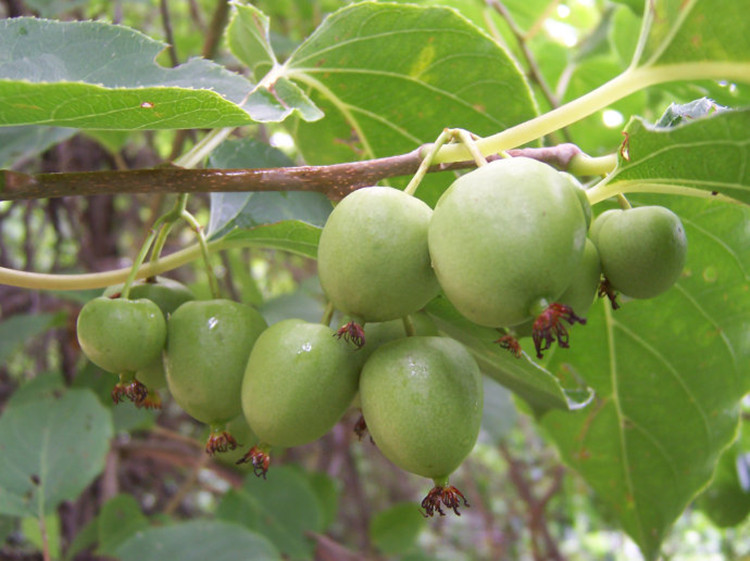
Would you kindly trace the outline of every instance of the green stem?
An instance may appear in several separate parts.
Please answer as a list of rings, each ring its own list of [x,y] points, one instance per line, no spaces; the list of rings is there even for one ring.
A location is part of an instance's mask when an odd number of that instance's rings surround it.
[[[407,315],[402,318],[402,319],[406,335],[409,336],[416,336],[417,334],[415,325],[411,316]]]
[[[210,252],[202,226],[189,211],[183,209],[181,216],[192,228],[196,233],[208,278],[209,284],[213,297],[217,299],[221,297],[219,285],[210,261]]]
[[[572,158],[567,171],[572,174],[578,176],[590,176],[605,175],[612,172],[615,168],[617,164],[617,156],[615,153],[599,157],[591,157],[585,154],[581,153]]]
[[[479,140],[475,143],[482,154],[489,155],[514,148],[535,140],[583,119],[627,96],[652,85],[681,80],[713,79],[736,80],[745,83],[750,73],[750,64],[739,64],[735,62],[693,62],[651,67],[631,68],[587,94],[535,118],[488,137]],[[472,158],[466,146],[459,144],[450,144],[442,147],[435,157],[434,163],[441,163],[462,161]]]
[[[334,306],[332,302],[328,302],[324,311],[321,321],[322,325],[330,326],[333,317],[334,311]]]
[[[235,127],[226,127],[228,128],[217,129],[213,130],[204,137],[188,152],[179,158],[174,162],[175,166],[186,168],[195,168],[219,145],[234,131]]]
[[[160,256],[169,234],[176,221],[180,219],[184,210],[186,209],[188,194],[182,192],[178,197],[173,208],[158,219],[154,225],[155,229],[159,224],[159,233],[153,247],[150,260],[152,263],[158,260]]]
[[[131,268],[122,290],[121,293],[121,298],[128,299],[131,286],[135,280],[138,272],[145,260],[149,250],[151,247],[157,234],[156,230],[152,229],[143,244]]]
[[[413,195],[432,164],[435,156],[445,143],[452,138],[454,132],[450,129],[444,129],[435,141],[429,148],[427,152],[424,156],[416,172],[404,190],[405,194]]]

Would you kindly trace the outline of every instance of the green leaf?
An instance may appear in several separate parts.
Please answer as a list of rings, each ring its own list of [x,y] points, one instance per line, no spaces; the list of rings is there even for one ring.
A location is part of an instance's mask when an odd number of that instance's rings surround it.
[[[317,248],[322,228],[296,220],[287,220],[282,222],[260,226],[247,230],[235,229],[225,236],[222,241],[228,246],[232,245],[243,246],[252,246],[273,249],[279,249],[314,259],[317,255]]]
[[[7,538],[14,531],[16,527],[17,520],[15,517],[5,516],[0,515],[0,544],[3,544]]]
[[[27,126],[25,127],[10,127],[0,128],[0,168],[10,168],[17,162],[26,160],[38,155],[50,147],[69,138],[75,134],[77,130],[68,128]]]
[[[339,504],[341,492],[341,488],[340,481],[322,472],[304,472],[300,474],[306,478],[311,488],[317,497],[321,510],[321,531],[328,529],[337,519],[339,512]]]
[[[100,22],[63,22],[20,17],[0,20],[0,125],[36,124],[65,127],[127,130],[237,126],[250,122],[249,115],[238,106],[253,86],[246,79],[204,59],[193,59],[176,68],[164,68],[154,64],[154,59],[164,45],[132,29]]]
[[[264,537],[237,524],[208,520],[204,519],[181,523],[165,527],[151,528],[137,533],[115,550],[119,561],[162,561],[169,560],[192,561],[280,561],[281,557],[272,544]]]
[[[149,527],[149,521],[142,512],[137,500],[131,495],[121,494],[113,497],[104,504],[98,518],[98,553],[105,556],[113,555],[119,546],[137,532]]]
[[[406,553],[416,545],[419,535],[426,526],[426,520],[417,506],[412,503],[400,503],[374,515],[370,523],[369,532],[373,544],[383,553],[389,555],[396,555]]]
[[[683,194],[695,193],[707,196],[722,194],[750,205],[750,145],[747,140],[747,131],[750,127],[750,110],[725,111],[671,128],[659,128],[649,125],[640,118],[633,119],[628,126],[627,159],[620,156],[617,168],[604,183],[589,192],[591,200],[602,200],[619,192],[629,193],[647,191]]]
[[[62,501],[75,499],[102,470],[113,432],[110,414],[90,391],[70,390],[58,396],[43,396],[38,399],[7,407],[0,419],[0,513],[18,516],[36,516],[53,512]]]
[[[278,63],[271,44],[269,30],[270,25],[268,17],[259,9],[251,5],[233,4],[233,14],[226,32],[226,38],[229,49],[246,67],[250,69],[255,78],[259,79]]]
[[[481,135],[491,134],[535,116],[535,108],[527,83],[515,63],[500,46],[458,13],[448,8],[387,3],[363,2],[343,8],[329,16],[293,54],[283,67],[283,75],[304,86],[312,101],[325,112],[326,118],[315,123],[297,122],[293,131],[299,148],[308,162],[322,164],[408,152],[423,143],[434,141],[444,127],[463,127]],[[418,192],[419,196],[433,203],[450,182],[442,173],[427,179]]]
[[[5,363],[13,352],[32,338],[43,333],[49,329],[59,325],[64,315],[47,313],[46,314],[24,315],[17,315],[0,322],[0,364]]]
[[[314,548],[314,542],[307,537],[306,532],[318,532],[322,530],[322,512],[316,495],[308,481],[293,468],[285,466],[271,467],[267,480],[259,479],[251,473],[246,479],[242,490],[231,495],[228,504],[221,503],[217,512],[218,518],[243,524],[269,538],[283,554],[294,560],[311,558]]]
[[[304,222],[322,228],[332,209],[331,203],[322,193],[297,191],[289,192],[251,192],[211,193],[211,212],[208,229],[209,237],[219,238],[235,229],[251,229],[258,226],[291,220]],[[211,156],[210,163],[212,167],[221,169],[254,168],[273,168],[293,165],[290,159],[281,151],[252,139],[241,139],[224,142]]]
[[[495,343],[500,335],[497,330],[476,325],[461,316],[442,294],[428,304],[426,311],[435,321],[441,331],[465,344],[473,354],[483,372],[507,388],[526,401],[536,414],[541,414],[550,409],[574,410],[585,406],[590,402],[592,395],[589,389],[576,385],[570,388],[563,388],[560,380],[524,352],[522,358],[516,358],[512,353]]]
[[[712,0],[654,0],[646,3],[644,25],[639,43],[633,61],[636,66],[652,66],[713,61],[725,63],[730,61],[747,63],[750,59],[750,37],[737,22],[744,21],[747,15],[747,7],[741,2],[716,2]]]
[[[693,497],[709,480],[719,455],[735,435],[740,401],[750,385],[750,310],[747,305],[747,291],[750,284],[750,208],[703,199],[673,198],[667,204],[681,216],[689,244],[686,272],[674,288],[654,299],[623,301],[621,309],[613,311],[603,302],[591,309],[585,329],[578,330],[570,349],[553,353],[548,368],[559,375],[572,371],[594,389],[597,397],[587,409],[571,413],[549,412],[542,421],[568,463],[576,469],[638,544],[647,559],[654,559],[669,528]],[[664,205],[663,198],[643,196],[637,202]]]
[[[44,516],[45,533],[43,535],[39,517],[26,517],[21,520],[21,531],[26,541],[33,546],[39,551],[45,550],[45,546],[51,558],[55,559],[59,558],[61,549],[60,545],[61,531],[61,527],[59,515],[55,512],[53,512]]]

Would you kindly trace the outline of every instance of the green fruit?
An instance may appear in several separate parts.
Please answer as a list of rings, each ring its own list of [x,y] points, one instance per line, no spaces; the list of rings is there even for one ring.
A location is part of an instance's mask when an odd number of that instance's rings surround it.
[[[196,299],[190,288],[179,282],[165,277],[157,276],[158,277],[137,281],[131,286],[129,298],[134,299],[146,298],[157,304],[164,314],[165,318],[175,311],[180,305],[188,301]],[[107,288],[104,292],[102,296],[113,297],[118,297],[122,290],[124,284],[118,284]]]
[[[442,288],[450,302],[466,317],[479,325],[495,327],[516,325],[537,315],[545,305],[556,301],[570,284],[582,259],[587,229],[585,212],[576,187],[568,178],[551,167],[535,160],[519,157],[494,161],[457,179],[438,201],[429,228],[429,247],[433,265]]]
[[[360,379],[360,395],[363,414],[372,438],[384,455],[400,468],[444,484],[449,476],[473,449],[478,435],[482,416],[483,388],[480,371],[474,359],[460,342],[444,337],[426,337],[414,336],[386,343],[374,352],[363,368]]]
[[[165,363],[169,390],[177,403],[192,417],[207,424],[219,426],[229,421],[241,413],[240,393],[247,359],[257,338],[266,327],[266,322],[256,310],[244,304],[222,299],[204,301],[192,301],[184,303],[171,315],[168,324],[168,339]]]
[[[685,264],[687,252],[687,242],[684,229],[678,216],[666,208],[658,206],[645,206],[602,214],[591,227],[596,231],[595,243],[599,252],[604,275],[613,289],[633,298],[652,298],[668,290],[680,276]]]
[[[350,405],[358,388],[358,366],[355,351],[346,342],[334,337],[334,331],[327,326],[296,319],[288,319],[272,325],[258,339],[248,360],[242,387],[242,408],[248,423],[261,442],[269,446],[296,446],[316,440],[330,430]]]
[[[439,292],[439,286],[431,268],[427,242],[427,231],[432,211],[425,203],[399,190],[387,187],[367,187],[353,192],[343,199],[330,215],[322,232],[318,249],[318,269],[321,285],[328,298],[336,308],[365,322],[376,322],[396,319],[419,310]]]
[[[77,334],[79,343],[84,353],[93,363],[107,371],[115,373],[134,373],[159,357],[164,347],[167,329],[163,314],[156,304],[147,299],[131,300],[106,298],[102,296],[87,302],[82,308],[77,321]]]
[[[590,308],[597,296],[601,278],[601,265],[597,249],[591,240],[587,239],[585,245],[583,257],[580,265],[576,270],[570,285],[557,301],[562,304],[569,306],[578,317],[585,318]],[[533,328],[533,319],[513,328],[513,330],[518,337],[531,336]]]
[[[356,357],[360,365],[363,365],[372,353],[380,346],[390,341],[402,338],[407,336],[406,328],[403,319],[382,322],[368,323],[364,326],[365,339],[366,344],[356,352]],[[436,325],[430,317],[424,313],[419,312],[409,316],[411,320],[416,335],[428,336],[429,335],[438,335],[438,331]]]
[[[137,281],[131,286],[129,297],[133,299],[145,298],[157,304],[163,313],[166,320],[181,304],[195,299],[194,295],[188,287],[181,283],[172,279],[158,276],[158,277]],[[143,384],[152,392],[167,387],[166,376],[161,353],[156,359],[136,372],[136,379]],[[102,296],[113,297],[119,297],[124,284],[123,283],[106,288]],[[159,401],[154,394],[158,406]]]

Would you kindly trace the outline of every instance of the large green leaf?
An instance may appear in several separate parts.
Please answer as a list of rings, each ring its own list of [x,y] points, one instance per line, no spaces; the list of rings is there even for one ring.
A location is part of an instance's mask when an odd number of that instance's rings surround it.
[[[7,406],[0,420],[0,513],[18,516],[40,516],[54,511],[62,501],[75,499],[102,470],[113,432],[111,415],[91,392],[83,390],[72,390],[56,395],[42,395],[37,399]]]
[[[674,127],[655,127],[638,118],[633,119],[627,127],[627,158],[620,156],[617,169],[608,177],[605,183],[590,192],[592,199],[598,201],[620,192],[668,192],[681,193],[686,188],[702,191],[704,195],[722,194],[750,204],[750,143],[747,132],[750,128],[750,109],[733,111],[725,111]]]
[[[524,352],[520,358],[516,358],[513,354],[496,343],[501,335],[497,330],[476,325],[461,316],[444,296],[440,295],[428,304],[426,311],[436,322],[441,331],[465,344],[475,357],[483,372],[525,400],[536,414],[540,415],[550,409],[574,410],[586,406],[592,397],[590,390],[573,381],[569,388],[564,388],[559,379]]]
[[[297,122],[293,132],[307,162],[323,164],[407,152],[422,143],[434,141],[444,127],[462,127],[481,135],[496,132],[534,116],[535,109],[527,83],[515,63],[501,47],[458,13],[447,8],[401,4],[364,2],[344,8],[330,16],[292,55],[279,73],[305,86],[313,102],[325,112],[326,118],[315,123]],[[431,177],[418,191],[420,196],[433,203],[451,179]]]
[[[259,226],[249,229],[236,229],[229,233],[223,238],[221,243],[230,246],[262,247],[272,249],[279,249],[307,257],[316,258],[318,242],[320,238],[321,228],[298,220],[286,220],[281,222]]]
[[[681,215],[689,242],[688,260],[685,272],[674,288],[655,299],[623,301],[621,309],[613,311],[603,302],[590,311],[587,328],[578,331],[569,351],[553,353],[548,369],[562,376],[572,371],[594,389],[597,397],[587,409],[572,413],[549,412],[542,421],[568,463],[578,470],[641,548],[647,559],[655,559],[665,534],[695,494],[708,482],[720,453],[735,436],[740,401],[750,386],[750,308],[747,304],[750,281],[750,208],[708,199],[685,198],[669,200],[643,196],[638,201],[667,204]]]
[[[27,18],[0,19],[0,125],[38,124],[82,128],[111,129],[146,129],[219,127],[246,124],[251,118],[238,106],[253,87],[246,79],[208,60],[194,59],[174,69],[164,68],[155,64],[154,59],[164,45],[132,29],[100,22],[64,22]]]
[[[25,160],[36,156],[48,148],[71,137],[76,133],[74,129],[51,127],[26,126],[24,127],[10,127],[0,128],[0,168],[9,168],[16,162]]]
[[[169,560],[192,561],[280,561],[281,557],[275,547],[263,536],[236,524],[218,521],[198,519],[165,527],[152,528],[138,532],[116,549],[117,558],[121,561],[164,561]]]
[[[23,344],[27,342],[32,338],[65,321],[64,315],[47,313],[45,314],[23,315],[13,316],[5,320],[0,322],[0,364],[4,364],[11,354]]]
[[[639,43],[633,61],[636,66],[654,66],[672,64],[681,64],[712,61],[733,61],[747,63],[750,59],[750,38],[743,25],[737,24],[747,18],[747,5],[741,2],[706,0],[653,0],[646,3],[644,23]]]

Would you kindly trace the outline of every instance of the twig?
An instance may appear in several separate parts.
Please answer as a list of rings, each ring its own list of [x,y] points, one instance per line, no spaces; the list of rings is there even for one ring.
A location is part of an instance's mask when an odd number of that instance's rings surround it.
[[[207,31],[201,55],[205,58],[210,59],[214,57],[220,45],[224,30],[228,20],[229,10],[229,4],[228,0],[217,0],[216,6],[212,18],[210,25]]]
[[[167,49],[172,66],[179,66],[179,60],[174,42],[174,36],[172,30],[170,14],[168,4],[168,0],[160,0],[160,12],[165,33],[166,42],[168,43]]]
[[[422,160],[422,154],[429,144],[405,154],[362,161],[320,166],[305,166],[259,169],[185,169],[174,167],[151,169],[83,172],[28,174],[7,170],[0,171],[0,200],[15,200],[124,193],[173,193],[271,191],[315,191],[323,193],[333,200],[338,200],[357,188],[374,184],[383,179],[415,174]],[[545,148],[525,148],[508,150],[508,155],[530,157],[565,170],[581,152],[577,145],[562,144]],[[428,172],[473,168],[476,164],[472,160],[432,166]]]

